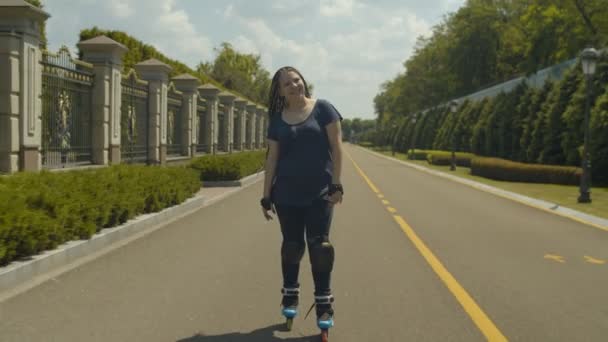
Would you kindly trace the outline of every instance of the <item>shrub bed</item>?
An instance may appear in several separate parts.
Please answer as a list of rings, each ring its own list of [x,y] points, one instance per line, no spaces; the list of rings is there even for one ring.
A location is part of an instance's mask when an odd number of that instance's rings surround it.
[[[238,180],[262,170],[265,162],[266,150],[261,151],[243,152],[239,153],[220,155],[210,155],[197,158],[190,163],[190,167],[198,172],[201,181],[225,181]]]
[[[451,165],[451,152],[441,151],[428,151],[427,156],[427,160],[430,164],[435,165]],[[456,152],[455,156],[456,166],[469,167],[471,166],[471,160],[476,156],[471,153],[460,152]]]
[[[103,228],[119,225],[136,216],[145,213],[155,212],[180,203],[190,197],[200,189],[198,174],[190,168],[174,167],[118,165],[100,169],[53,173],[46,171],[38,173],[22,173],[0,178],[0,265],[5,265],[14,260],[33,255],[45,250],[52,249],[65,242],[77,239],[87,239]]]
[[[582,169],[577,167],[567,166],[559,166],[521,163],[497,158],[493,158],[475,157],[471,163],[471,173],[478,176],[498,180],[518,182],[543,183],[570,185],[576,185],[580,183],[580,178],[582,174]]]

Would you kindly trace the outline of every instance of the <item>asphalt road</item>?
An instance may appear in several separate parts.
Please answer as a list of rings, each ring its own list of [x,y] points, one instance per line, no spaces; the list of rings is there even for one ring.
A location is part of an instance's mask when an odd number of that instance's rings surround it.
[[[337,207],[330,237],[337,251],[332,284],[335,297],[336,325],[330,332],[330,341],[608,341],[608,234],[604,231],[422,172],[347,145],[343,179],[346,195],[343,203]],[[0,303],[0,341],[177,341],[181,342],[252,341],[317,341],[318,333],[313,316],[304,321],[304,313],[312,302],[313,283],[306,255],[301,268],[302,306],[291,333],[284,331],[280,307],[280,233],[277,219],[266,223],[261,214],[258,203],[263,184],[259,183],[131,243]]]

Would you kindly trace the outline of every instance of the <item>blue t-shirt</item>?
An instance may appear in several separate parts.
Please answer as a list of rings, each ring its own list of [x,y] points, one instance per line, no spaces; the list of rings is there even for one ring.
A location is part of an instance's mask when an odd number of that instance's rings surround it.
[[[328,185],[332,183],[333,165],[331,154],[331,148],[325,127],[334,121],[342,120],[342,116],[330,102],[318,98],[311,112],[307,119],[300,123],[292,125],[285,122],[281,117],[281,113],[276,113],[269,122],[267,138],[279,142],[279,154],[271,194],[273,202],[280,205],[305,206],[312,204],[313,200],[325,195]]]

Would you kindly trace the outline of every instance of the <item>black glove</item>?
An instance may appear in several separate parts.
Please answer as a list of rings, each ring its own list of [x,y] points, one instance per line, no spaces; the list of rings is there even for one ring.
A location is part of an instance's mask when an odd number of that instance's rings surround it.
[[[267,211],[271,210],[272,208],[272,202],[270,198],[263,197],[260,201],[261,206]]]
[[[340,184],[331,184],[328,189],[328,195],[331,196],[337,192],[341,192],[343,196],[344,194],[343,186]]]

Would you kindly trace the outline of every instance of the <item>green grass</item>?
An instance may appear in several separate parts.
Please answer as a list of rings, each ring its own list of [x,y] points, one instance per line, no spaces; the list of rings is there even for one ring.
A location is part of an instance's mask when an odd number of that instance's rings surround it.
[[[608,219],[608,188],[604,187],[591,187],[591,194],[592,203],[582,204],[578,203],[579,190],[579,186],[564,185],[529,183],[499,181],[476,176],[470,174],[470,168],[462,167],[457,167],[455,171],[450,171],[448,166],[440,166],[432,165],[425,161],[417,161],[407,160],[407,155],[400,153],[396,153],[395,157],[420,166],[468,179],[502,189],[530,197],[547,201],[582,212],[592,215]],[[377,151],[385,155],[391,156],[391,151]]]

